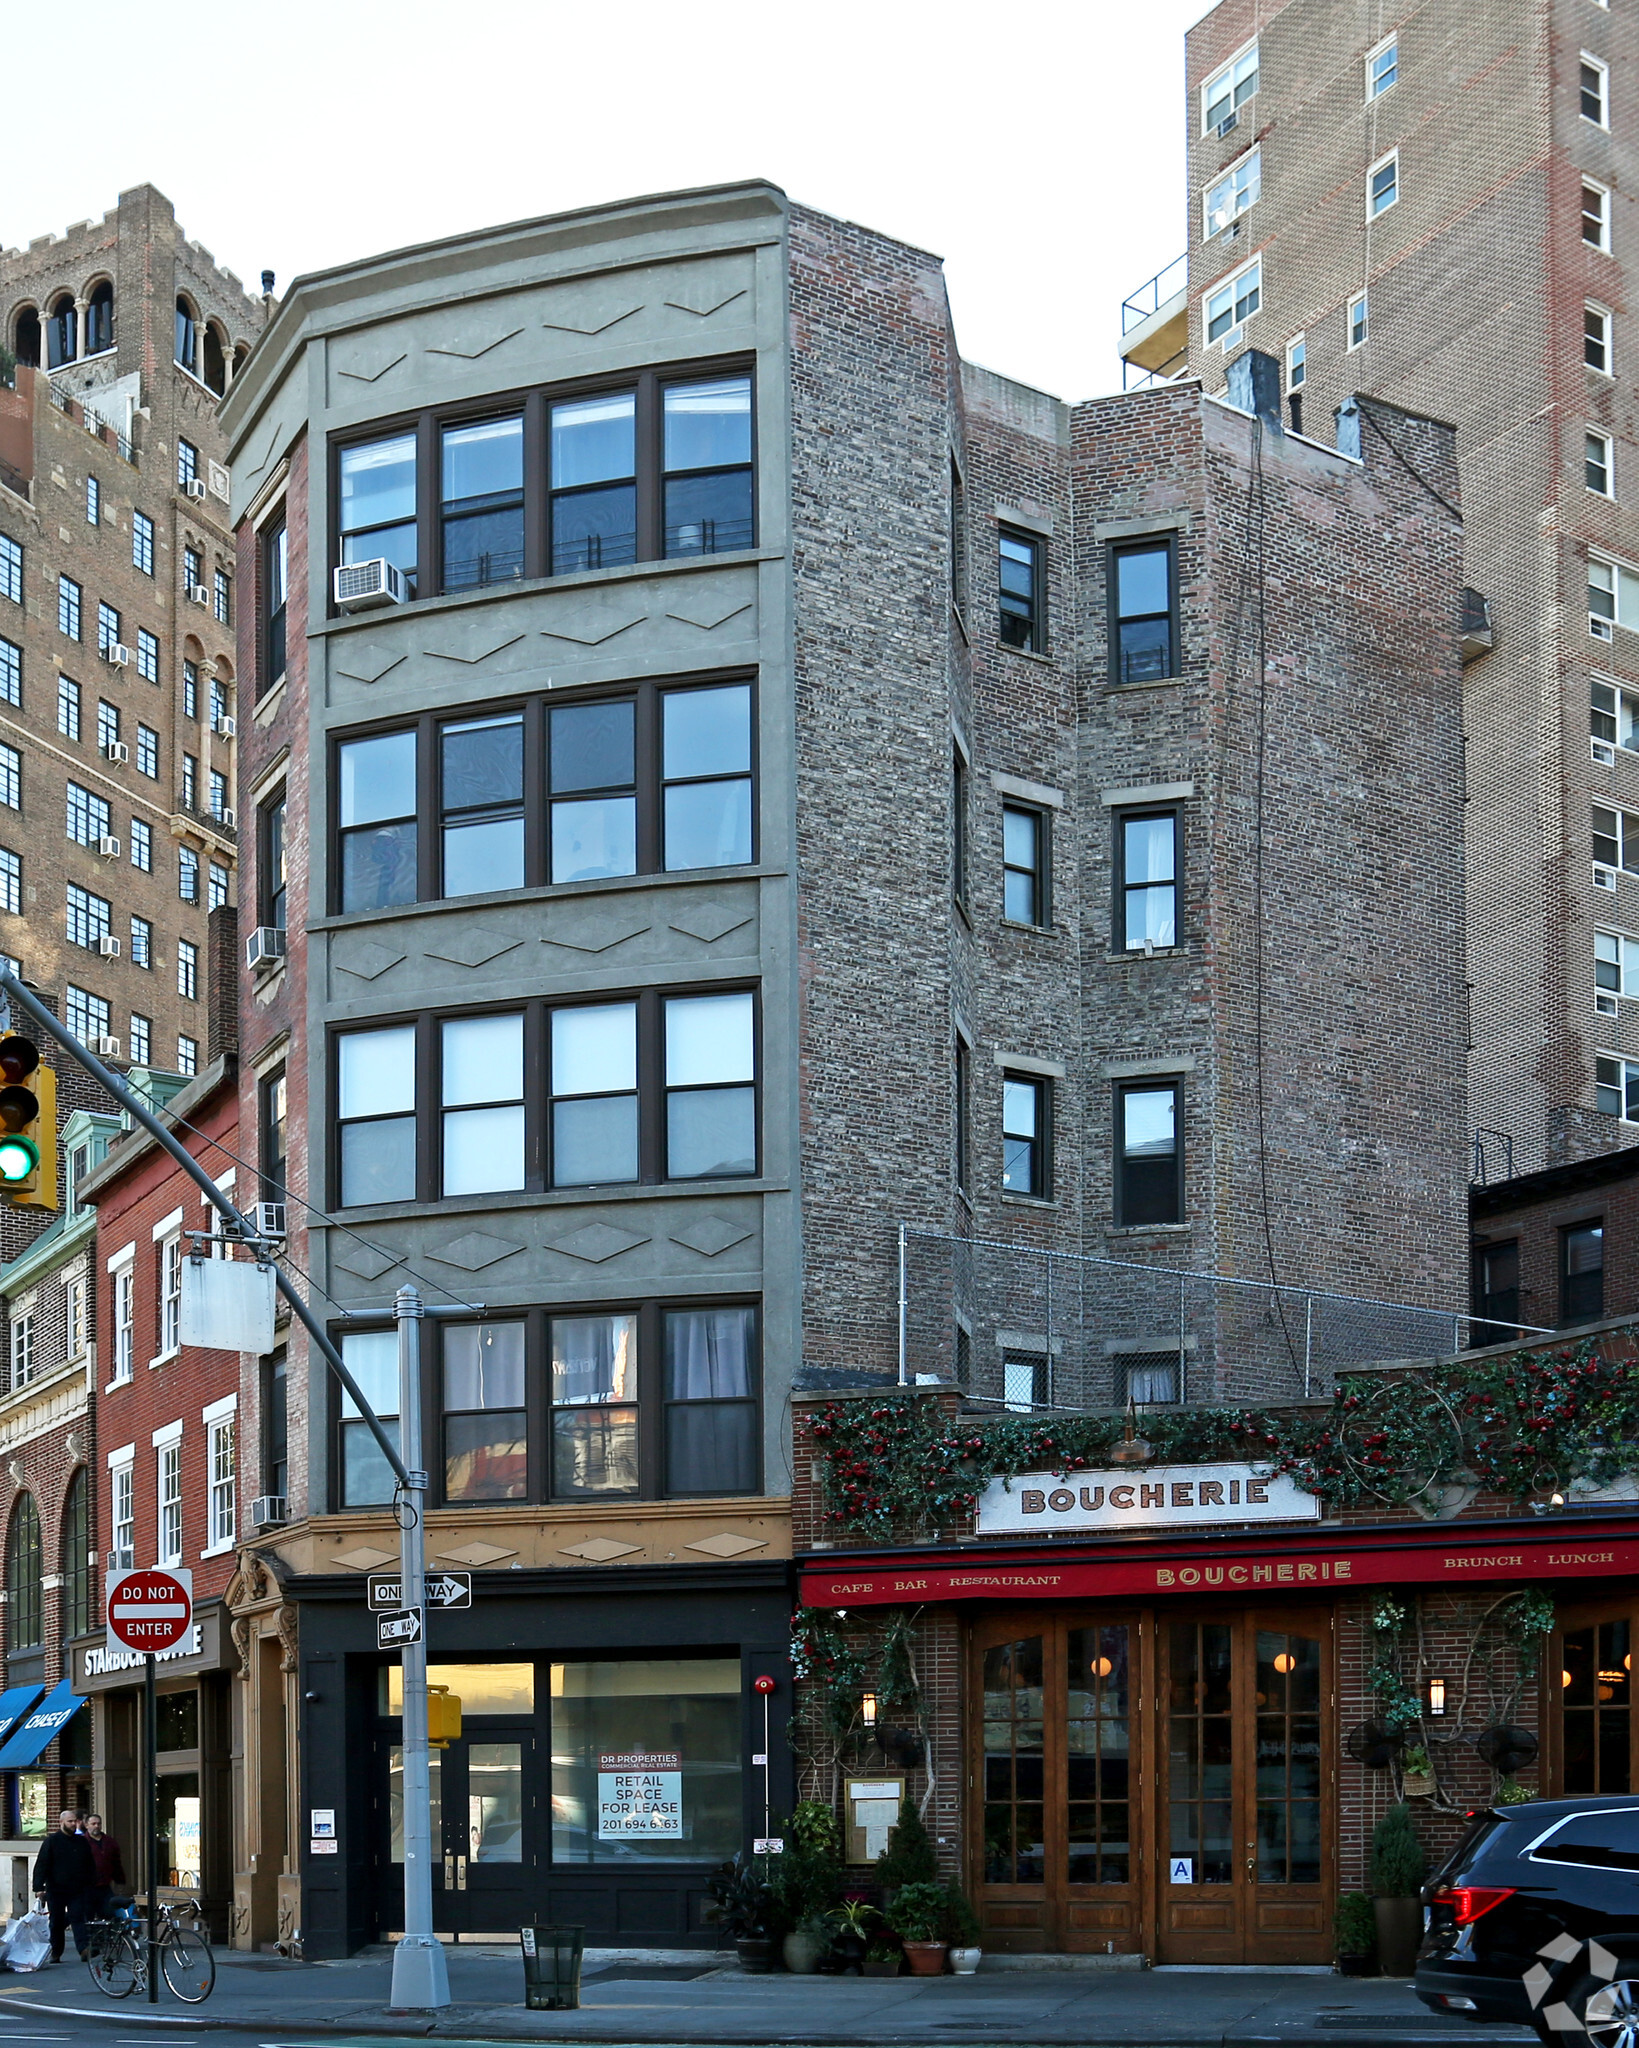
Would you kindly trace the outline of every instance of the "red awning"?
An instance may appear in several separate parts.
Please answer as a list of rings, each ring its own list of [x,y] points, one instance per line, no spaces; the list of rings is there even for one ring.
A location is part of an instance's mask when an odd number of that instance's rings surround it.
[[[1445,1527],[1364,1525],[1262,1538],[1224,1538],[1175,1543],[1027,1546],[922,1556],[909,1554],[803,1559],[800,1584],[802,1603],[823,1608],[968,1600],[1052,1600],[1335,1589],[1408,1583],[1449,1585],[1599,1578],[1639,1574],[1639,1523],[1592,1524],[1557,1518],[1498,1524],[1471,1534]]]

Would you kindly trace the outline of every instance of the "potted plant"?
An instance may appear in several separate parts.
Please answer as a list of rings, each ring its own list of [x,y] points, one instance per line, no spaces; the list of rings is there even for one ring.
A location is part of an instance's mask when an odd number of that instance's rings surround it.
[[[892,1933],[881,1933],[874,1937],[868,1945],[862,1965],[862,1975],[868,1977],[897,1977],[900,1973],[903,1961],[903,1952]]]
[[[887,1904],[898,1887],[912,1883],[938,1883],[938,1871],[935,1850],[915,1801],[907,1794],[902,1800],[898,1819],[890,1832],[888,1844],[876,1859],[875,1875]]]
[[[708,1916],[735,1944],[742,1967],[748,1973],[759,1974],[772,1972],[776,1947],[772,1932],[773,1901],[769,1885],[758,1869],[741,1854],[721,1866],[708,1881]]]
[[[884,1913],[890,1927],[900,1936],[911,1974],[924,1976],[942,1974],[947,1948],[943,1935],[949,1902],[946,1886],[930,1880],[918,1880],[900,1884]]]
[[[1511,1778],[1504,1778],[1493,1795],[1492,1806],[1509,1806],[1528,1802],[1539,1796],[1535,1791]]]
[[[976,1974],[982,1956],[980,1921],[970,1901],[957,1881],[952,1879],[946,1887],[946,1911],[943,1931],[948,1947],[951,1972],[956,1975]]]
[[[1413,1826],[1409,1807],[1402,1803],[1390,1808],[1374,1829],[1371,1850],[1371,1874],[1379,1960],[1384,1976],[1408,1977],[1413,1974],[1422,1932],[1421,1888],[1427,1871],[1426,1855]]]
[[[1403,1750],[1401,1758],[1402,1788],[1405,1798],[1420,1798],[1433,1796],[1435,1784],[1430,1757],[1425,1746],[1413,1745]]]
[[[815,1974],[830,1950],[834,1925],[834,1913],[816,1909],[807,1914],[797,1926],[785,1935],[782,1944],[782,1956],[786,1969],[793,1974]]]
[[[771,1862],[772,1931],[781,1938],[781,1953],[787,1969],[799,1974],[813,1974],[830,1948],[836,1910],[841,1901],[842,1873],[837,1848],[835,1824],[828,1808],[817,1802],[802,1802],[784,1826],[785,1851]]]
[[[871,1928],[882,1918],[876,1908],[863,1899],[851,1897],[844,1900],[833,1916],[835,1931],[833,1946],[844,1970],[861,1974],[871,1941]]]
[[[1339,1974],[1351,1976],[1367,1976],[1375,1973],[1376,1917],[1372,1900],[1364,1894],[1356,1892],[1342,1895],[1338,1902],[1335,1927],[1335,1944]]]

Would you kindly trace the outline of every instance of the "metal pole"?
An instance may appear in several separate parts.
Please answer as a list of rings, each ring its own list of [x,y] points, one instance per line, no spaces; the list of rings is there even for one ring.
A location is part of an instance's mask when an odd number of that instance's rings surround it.
[[[426,2010],[450,2004],[446,1958],[433,1926],[429,1743],[425,1625],[425,1519],[426,1473],[422,1466],[420,1344],[423,1304],[418,1290],[406,1283],[395,1295],[394,1316],[397,1323],[401,1446],[408,1475],[401,1516],[401,1591],[403,1607],[421,1620],[417,1639],[402,1646],[402,1765],[404,1877],[404,1931],[393,1957],[391,2005],[394,2010]]]
[[[1305,1349],[1304,1374],[1304,1394],[1307,1399],[1311,1393],[1313,1342],[1313,1324],[1314,1302],[1312,1293],[1306,1299]]]
[[[158,1819],[155,1657],[151,1651],[145,1655],[144,1710],[145,1781],[144,1802],[148,1873],[148,2003],[158,2004],[159,1960],[158,1926],[160,1871],[161,1865]]]
[[[903,1220],[898,1227],[898,1385],[908,1385],[907,1364],[907,1230]]]

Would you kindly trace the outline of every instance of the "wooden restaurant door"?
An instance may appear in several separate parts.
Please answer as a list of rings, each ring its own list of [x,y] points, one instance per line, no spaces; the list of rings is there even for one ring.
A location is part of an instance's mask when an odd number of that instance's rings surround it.
[[[1331,1616],[1325,1611],[1196,1607],[992,1617],[973,1630],[972,1694],[978,1704],[978,1752],[972,1773],[979,1904],[986,1942],[998,1949],[1143,1952],[1160,1962],[1301,1964],[1329,1960],[1332,1770],[1329,1704],[1332,1697]]]

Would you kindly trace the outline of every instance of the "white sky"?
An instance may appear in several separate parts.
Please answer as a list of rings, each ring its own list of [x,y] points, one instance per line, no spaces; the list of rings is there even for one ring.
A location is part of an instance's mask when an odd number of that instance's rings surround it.
[[[921,0],[809,0],[807,5],[685,7],[676,0],[628,0],[628,4],[309,0],[205,8],[163,0],[80,0],[70,26],[50,8],[15,6],[6,30],[6,72],[45,88],[57,81],[78,110],[10,150],[0,198],[0,246],[15,247],[111,207],[119,190],[149,180],[169,195],[186,230],[254,289],[264,266],[284,285],[297,273],[448,233],[605,200],[760,175],[798,198],[943,255],[961,344],[968,358],[1072,400],[1119,388],[1120,300],[1184,249],[1182,34],[1209,0],[1021,0],[936,6]]]

